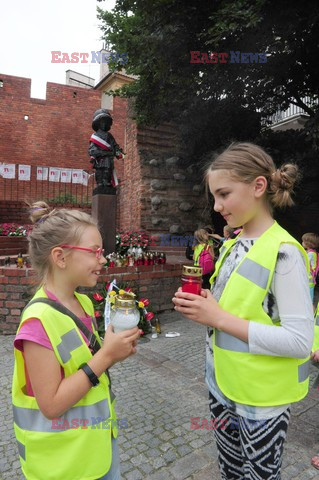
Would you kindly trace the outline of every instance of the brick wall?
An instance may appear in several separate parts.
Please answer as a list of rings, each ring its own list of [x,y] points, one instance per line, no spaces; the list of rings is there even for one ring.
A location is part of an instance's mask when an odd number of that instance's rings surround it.
[[[125,160],[115,160],[115,165],[120,182],[117,194],[117,230],[145,230],[151,234],[162,233],[192,233],[200,222],[206,223],[208,219],[200,176],[196,170],[191,168],[185,169],[176,133],[176,127],[171,125],[162,125],[156,128],[138,128],[129,113],[130,109],[127,100],[115,97],[113,103],[113,125],[111,130],[117,142],[127,154]],[[92,114],[101,104],[101,91],[51,83],[47,84],[46,100],[30,98],[31,79],[9,76],[0,74],[3,86],[0,90],[1,109],[0,114],[0,122],[3,127],[0,131],[0,162],[20,164],[79,168],[89,170],[88,144],[91,133]],[[17,200],[27,200],[55,198],[68,193],[76,197],[78,202],[83,203],[87,195],[87,190],[80,186],[51,182],[47,183],[36,181],[34,167],[30,183],[16,180],[5,181],[0,178],[0,199]],[[24,218],[22,213],[16,211],[17,220]],[[24,115],[28,115],[29,119],[24,121]],[[93,187],[93,180],[89,188]]]
[[[83,169],[93,173],[87,152],[90,136],[92,132],[91,124],[94,111],[101,107],[101,91],[51,83],[47,83],[46,100],[30,98],[31,79],[0,74],[0,78],[3,82],[3,86],[0,90],[1,109],[0,114],[0,162],[36,166],[40,165]],[[65,184],[50,182],[40,182],[36,180],[36,170],[31,168],[31,182],[0,179],[0,199],[15,200],[27,200],[55,198],[69,193],[77,198],[81,205],[90,199],[90,195],[94,185],[93,178],[88,189],[79,185]],[[125,130],[127,110],[127,100],[115,97],[113,103],[113,125],[111,130],[119,145],[125,150]],[[25,217],[23,210],[19,212],[12,203],[9,207],[11,221],[23,222]],[[124,165],[123,161],[114,160],[119,179],[124,181]],[[0,210],[0,221],[7,221],[5,210]],[[118,222],[120,215],[120,205],[118,201]],[[24,115],[28,115],[29,119],[24,121]]]
[[[28,207],[25,202],[2,200],[0,200],[0,223],[14,223],[29,224],[31,223],[29,218]],[[51,205],[52,207],[61,208],[79,209],[88,213],[91,214],[91,207],[78,204],[66,204],[57,204]]]
[[[93,291],[98,291],[102,286],[103,282],[109,282],[115,278],[117,283],[126,282],[140,297],[147,297],[150,301],[153,310],[158,313],[162,311],[171,310],[173,307],[171,300],[175,292],[181,283],[181,264],[166,264],[162,265],[132,267],[105,269],[100,276],[98,285]],[[0,268],[0,334],[14,334],[20,321],[21,312],[35,291],[37,283],[37,279],[33,270],[28,268],[18,269],[14,266],[8,267],[4,267]]]

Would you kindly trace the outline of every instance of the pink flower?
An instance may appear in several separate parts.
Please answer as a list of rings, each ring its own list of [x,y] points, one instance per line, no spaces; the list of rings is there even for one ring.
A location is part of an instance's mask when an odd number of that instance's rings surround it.
[[[110,282],[108,282],[105,284],[105,288],[107,292],[110,286]]]
[[[154,313],[150,312],[147,312],[145,316],[146,320],[150,322],[154,317],[155,316]]]
[[[95,311],[94,314],[95,318],[97,318],[101,317],[101,313],[99,311]]]
[[[127,286],[124,290],[126,291],[124,292],[132,292],[132,289],[128,287]]]
[[[94,295],[93,293],[93,298],[98,301],[102,301],[103,299],[103,295],[102,297],[99,293],[95,293]]]

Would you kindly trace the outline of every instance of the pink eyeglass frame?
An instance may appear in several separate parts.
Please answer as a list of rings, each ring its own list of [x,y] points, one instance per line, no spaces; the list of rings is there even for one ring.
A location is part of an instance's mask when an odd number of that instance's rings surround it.
[[[88,248],[75,246],[67,245],[62,245],[59,247],[64,248],[78,250],[89,251],[87,252],[95,253],[97,259],[99,259],[104,255],[104,251],[106,251],[102,248],[97,248],[99,249],[95,250]]]

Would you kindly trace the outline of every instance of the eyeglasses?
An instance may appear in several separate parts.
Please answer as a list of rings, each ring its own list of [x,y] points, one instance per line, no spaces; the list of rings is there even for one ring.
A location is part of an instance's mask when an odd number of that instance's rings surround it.
[[[61,245],[61,248],[65,248],[70,249],[87,251],[95,254],[96,258],[99,259],[104,255],[104,251],[106,251],[102,248],[99,248],[95,250],[88,248],[81,247],[68,245]]]

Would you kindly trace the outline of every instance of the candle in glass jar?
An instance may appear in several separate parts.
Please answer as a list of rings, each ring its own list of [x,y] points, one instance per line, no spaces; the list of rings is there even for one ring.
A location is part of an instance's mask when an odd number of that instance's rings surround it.
[[[115,334],[124,330],[130,329],[138,325],[140,318],[140,313],[136,306],[134,297],[127,294],[122,295],[115,295],[115,302],[110,314],[110,322],[113,326]]]
[[[201,290],[202,286],[202,269],[199,267],[190,266],[184,265],[182,271],[182,291],[185,292],[200,295]]]

